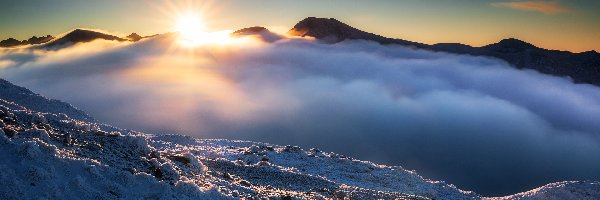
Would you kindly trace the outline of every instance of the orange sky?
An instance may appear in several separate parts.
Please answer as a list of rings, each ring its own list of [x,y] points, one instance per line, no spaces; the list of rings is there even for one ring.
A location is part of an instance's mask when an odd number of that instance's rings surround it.
[[[123,34],[134,32],[146,35],[173,31],[174,24],[173,13],[191,10],[203,16],[208,31],[231,30],[257,25],[265,26],[278,30],[287,30],[300,20],[308,16],[333,17],[361,29],[389,37],[400,38],[424,43],[457,42],[478,46],[496,42],[504,38],[512,37],[524,40],[544,48],[575,51],[600,50],[600,1],[588,0],[580,0],[566,1],[562,0],[542,1],[445,0],[433,1],[410,0],[394,1],[364,1],[342,0],[313,1],[271,0],[254,1],[244,0],[218,1],[214,0],[195,1],[191,0],[155,1],[134,0],[128,1],[111,0],[101,1],[80,1],[62,0],[41,6],[37,3],[28,1],[22,2],[0,0],[0,38],[14,37],[18,39],[26,39],[34,35],[59,34],[74,28],[95,28]]]

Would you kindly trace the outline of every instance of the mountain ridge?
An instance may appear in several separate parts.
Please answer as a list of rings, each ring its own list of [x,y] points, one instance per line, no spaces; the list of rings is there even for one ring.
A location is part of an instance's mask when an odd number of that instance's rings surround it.
[[[90,29],[78,28],[71,31],[65,33],[57,37],[49,35],[42,37],[33,36],[27,40],[20,41],[13,38],[10,38],[0,41],[0,47],[8,48],[29,45],[34,45],[38,44],[43,48],[63,46],[65,45],[72,44],[89,42],[100,39],[104,40],[113,41],[120,41],[118,42],[129,41],[136,42],[142,39],[154,36],[141,36],[136,33],[132,33],[124,37],[120,37],[99,31]]]
[[[68,44],[73,44],[83,42],[90,42],[94,40],[100,39],[107,40],[122,41],[126,41],[126,39],[100,32],[86,29],[82,29],[78,28],[71,31],[59,38],[55,39],[43,44],[44,47],[49,47],[60,46]]]
[[[288,33],[293,36],[305,37],[308,36],[330,43],[335,43],[347,40],[362,40],[373,41],[385,45],[393,44],[435,51],[478,56],[485,56],[497,58],[505,61],[519,69],[532,69],[547,74],[558,76],[567,76],[577,83],[585,83],[600,86],[600,54],[594,50],[578,53],[566,51],[544,49],[518,39],[512,38],[504,39],[498,42],[480,47],[475,47],[468,45],[457,43],[440,43],[431,45],[414,42],[401,39],[389,38],[360,30],[333,18],[324,18],[308,17],[297,23]]]
[[[570,78],[576,83],[590,84],[600,86],[600,53],[594,50],[577,53],[566,51],[545,49],[515,38],[503,39],[497,42],[479,47],[458,43],[438,43],[432,45],[395,38],[390,38],[360,30],[334,18],[326,18],[308,17],[298,22],[293,28],[288,31],[288,35],[303,37],[312,37],[326,43],[337,43],[346,40],[363,40],[372,41],[384,45],[399,45],[432,51],[479,56],[493,57],[504,61],[519,69],[531,69],[546,74]],[[142,37],[134,33],[123,38],[95,31],[83,29],[76,29],[59,38],[55,38],[49,35],[53,39],[40,43],[42,48],[53,48],[63,46],[69,43],[87,42],[98,39],[117,41],[134,41],[153,36]],[[282,38],[265,28],[256,26],[238,30],[233,33],[234,36],[253,34],[260,35],[263,40],[271,42]],[[22,45],[23,41],[19,41],[13,38],[9,38],[0,42],[0,47],[12,47]],[[33,37],[29,40],[40,42],[41,38]]]
[[[20,41],[16,39],[12,38],[10,38],[0,41],[0,47],[13,47],[17,46],[26,45],[40,44],[45,43],[53,39],[54,39],[54,37],[50,35],[46,35],[48,36],[40,36],[42,37],[33,36],[30,38],[29,39]]]

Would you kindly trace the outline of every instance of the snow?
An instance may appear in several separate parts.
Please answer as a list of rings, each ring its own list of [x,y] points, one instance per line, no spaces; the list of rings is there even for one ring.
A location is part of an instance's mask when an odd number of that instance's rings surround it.
[[[428,180],[411,171],[395,166],[386,166],[355,159],[339,154],[312,149],[305,150],[295,146],[283,146],[246,141],[198,139],[179,135],[155,135],[120,129],[107,125],[98,123],[84,113],[63,102],[47,99],[3,81],[0,93],[0,182],[0,199],[154,199],[204,199],[271,198],[325,199],[334,198],[369,199],[477,199],[484,198],[473,192],[464,191],[444,182]],[[589,181],[571,181],[554,183],[529,191],[505,197],[490,198],[492,199],[600,199],[600,183]]]
[[[578,199],[582,200],[587,199],[591,200],[600,198],[600,182],[592,181],[566,181],[562,182],[551,183],[546,185],[529,191],[516,194],[505,197],[495,198],[488,198],[491,199],[503,199],[544,200],[551,200],[574,199]]]

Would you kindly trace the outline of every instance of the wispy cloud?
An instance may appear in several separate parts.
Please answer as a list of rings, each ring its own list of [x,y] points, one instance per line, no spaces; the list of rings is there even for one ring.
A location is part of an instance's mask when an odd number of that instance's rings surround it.
[[[502,8],[508,8],[517,10],[528,11],[538,12],[546,14],[553,14],[569,12],[570,10],[569,8],[563,5],[556,1],[550,1],[552,2],[544,1],[516,1],[514,2],[503,2],[491,3],[492,6]]]

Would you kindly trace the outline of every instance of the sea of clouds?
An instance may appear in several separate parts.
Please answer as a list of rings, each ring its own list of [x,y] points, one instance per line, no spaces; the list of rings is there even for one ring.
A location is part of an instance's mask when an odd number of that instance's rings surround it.
[[[0,77],[49,97],[69,102],[101,121],[121,127],[153,133],[178,133],[203,138],[226,138],[298,145],[307,148],[314,147],[384,164],[399,165],[432,179],[440,180],[486,195],[503,195],[527,190],[550,182],[566,180],[600,180],[600,87],[574,83],[567,78],[550,76],[527,70],[518,70],[499,60],[418,50],[399,46],[386,46],[364,41],[350,41],[334,44],[324,44],[308,39],[283,39],[269,43],[250,40],[229,44],[207,44],[192,48],[178,46],[173,35],[164,35],[132,43],[119,43],[100,41],[51,50],[33,48],[0,50]]]

